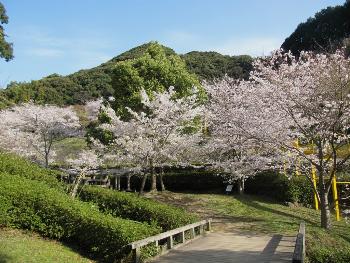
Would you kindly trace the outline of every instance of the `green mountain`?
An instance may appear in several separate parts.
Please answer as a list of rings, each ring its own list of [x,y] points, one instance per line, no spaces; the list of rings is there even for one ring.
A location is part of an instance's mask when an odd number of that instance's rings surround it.
[[[187,67],[189,71],[195,74],[202,80],[212,80],[216,78],[221,78],[226,75],[236,79],[247,79],[249,76],[249,72],[253,69],[252,65],[253,59],[249,55],[233,56],[223,55],[219,53],[215,52],[203,52],[193,51],[188,53],[181,56],[186,63]]]
[[[125,74],[141,74],[142,80],[139,85],[151,85],[152,83],[158,85],[172,85],[176,87],[180,85],[190,86],[198,84],[198,80],[211,80],[214,78],[221,77],[226,74],[235,78],[247,78],[249,72],[251,68],[252,57],[246,56],[236,56],[238,57],[225,56],[215,52],[192,52],[179,56],[171,48],[160,45],[155,42],[150,42],[131,49],[94,68],[79,71],[66,76],[55,74],[50,75],[39,80],[35,80],[30,82],[12,82],[5,89],[0,92],[0,109],[14,103],[26,102],[31,100],[37,103],[42,103],[62,105],[66,105],[81,104],[85,102],[102,96],[107,97],[111,96],[118,97],[124,96],[127,91],[119,92],[119,87],[127,81],[135,81],[126,75],[120,70],[126,70]],[[151,63],[143,61],[146,52],[152,45],[156,45],[160,47],[165,55],[169,64],[168,70],[176,72],[179,69],[172,68],[172,65],[180,68],[179,74],[182,79],[174,77],[169,77],[153,72],[145,72],[140,68],[142,63],[146,63],[153,71],[157,71],[157,66],[153,63],[164,63],[154,60]],[[138,71],[132,71],[129,67],[138,68]],[[126,68],[127,60],[130,65]],[[147,76],[152,73],[152,78]],[[164,69],[158,65],[158,69]],[[181,62],[185,65],[183,69]],[[164,78],[168,78],[165,82]]]
[[[333,51],[342,46],[346,38],[350,38],[350,1],[348,0],[341,6],[329,7],[320,11],[321,12],[316,13],[314,17],[309,18],[306,22],[299,24],[295,31],[287,38],[285,40],[281,47],[286,50],[291,50],[295,54],[299,54],[300,51],[307,50],[319,52],[322,51]]]

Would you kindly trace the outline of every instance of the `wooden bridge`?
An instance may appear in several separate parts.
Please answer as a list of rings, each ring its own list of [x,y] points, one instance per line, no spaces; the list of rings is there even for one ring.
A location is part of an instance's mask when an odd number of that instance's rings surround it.
[[[211,220],[204,220],[197,223],[189,225],[176,229],[142,240],[134,242],[130,245],[134,253],[134,258],[136,263],[140,262],[140,248],[149,244],[155,244],[161,250],[160,255],[150,261],[157,263],[229,263],[235,262],[244,263],[266,262],[277,263],[291,262],[298,263],[303,263],[305,254],[305,227],[303,223],[300,226],[299,233],[295,236],[271,235],[253,235],[238,233],[216,232],[211,232]]]

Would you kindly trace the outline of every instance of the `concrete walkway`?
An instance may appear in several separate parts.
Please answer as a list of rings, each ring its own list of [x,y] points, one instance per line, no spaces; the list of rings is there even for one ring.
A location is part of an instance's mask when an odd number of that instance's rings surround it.
[[[152,261],[158,263],[225,263],[253,263],[257,262],[261,263],[266,262],[277,263],[291,262],[295,241],[295,237],[291,237],[278,235],[269,236],[263,235],[247,235],[240,233],[215,232],[209,233],[183,246],[171,250],[166,254]]]

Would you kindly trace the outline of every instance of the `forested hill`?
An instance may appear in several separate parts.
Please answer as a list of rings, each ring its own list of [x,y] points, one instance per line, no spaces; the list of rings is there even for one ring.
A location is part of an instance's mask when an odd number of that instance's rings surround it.
[[[301,50],[322,51],[333,51],[343,45],[345,40],[350,37],[350,0],[348,0],[341,6],[329,7],[320,11],[321,12],[316,13],[314,17],[309,18],[306,22],[299,24],[295,31],[287,38],[285,40],[281,47],[286,50],[291,50],[294,54],[298,54]],[[349,42],[347,42],[348,46]]]
[[[161,63],[168,63],[168,69],[181,72],[179,77],[174,76],[173,81],[169,79],[161,85],[189,85],[199,83],[199,80],[211,80],[217,77],[221,77],[226,74],[236,78],[246,78],[251,68],[252,57],[246,56],[225,56],[215,52],[192,52],[179,56],[170,48],[160,45],[155,42],[150,42],[131,49],[94,68],[79,71],[75,73],[65,76],[53,74],[38,80],[23,83],[13,82],[0,92],[0,109],[14,103],[26,102],[31,100],[37,103],[44,103],[62,105],[81,104],[85,102],[99,97],[118,96],[118,91],[116,95],[116,88],[127,81],[128,83],[136,81],[138,83],[148,85],[150,82],[159,81],[154,79],[146,79],[143,75],[143,82],[140,82],[139,76],[132,77],[133,74],[145,74],[133,70],[131,67],[140,67],[139,63],[150,63],[145,61],[143,57],[148,49],[151,45],[156,45],[163,50],[164,56],[157,60],[152,60],[153,65],[151,67],[162,69],[161,65],[154,65]],[[126,61],[134,61],[138,59],[141,60],[138,62],[125,64]],[[123,62],[123,66],[116,70]],[[179,66],[179,70],[174,68]]]

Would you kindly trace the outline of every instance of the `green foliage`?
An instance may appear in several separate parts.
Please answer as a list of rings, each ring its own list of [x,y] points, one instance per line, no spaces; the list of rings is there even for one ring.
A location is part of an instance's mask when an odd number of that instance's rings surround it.
[[[167,90],[170,86],[174,86],[176,92],[178,97],[184,97],[192,94],[193,87],[198,87],[199,96],[204,100],[205,92],[201,86],[197,77],[187,71],[186,65],[178,55],[167,55],[162,46],[157,43],[151,43],[141,57],[116,63],[113,72],[112,86],[114,90],[114,94],[115,100],[112,104],[113,107],[120,116],[127,117],[129,112],[125,109],[126,106],[136,111],[143,110],[140,92],[142,87],[151,97],[153,92],[161,92]]]
[[[49,186],[58,189],[63,190],[64,188],[62,184],[58,182],[57,177],[60,177],[60,172],[39,167],[39,166],[33,163],[15,155],[6,153],[0,151],[0,173],[4,173],[21,176],[21,177],[42,182],[43,182]]]
[[[215,52],[202,52],[194,51],[188,53],[181,56],[185,61],[190,72],[194,73],[203,80],[211,80],[219,78],[223,78],[226,74],[231,77],[237,79],[248,79],[249,75],[249,72],[253,69],[252,66],[253,59],[248,55],[238,56],[233,56],[223,55],[219,53]]]
[[[0,110],[1,110],[10,106],[11,106],[12,103],[9,101],[3,93],[2,94],[0,89]]]
[[[154,42],[149,42],[136,47],[129,50],[123,53],[112,59],[108,62],[104,64],[103,65],[103,66],[107,66],[109,64],[117,62],[129,60],[134,59],[136,59],[142,56],[148,48],[154,44]],[[164,51],[167,56],[174,55],[176,55],[175,51],[168,47],[158,44]]]
[[[247,78],[252,67],[252,58],[248,56],[225,56],[215,52],[191,52],[180,57],[171,49],[154,42],[150,42],[129,50],[94,68],[84,70],[65,76],[53,74],[39,80],[21,83],[17,82],[10,83],[5,90],[0,90],[0,109],[15,103],[33,101],[39,104],[52,104],[61,105],[82,104],[87,101],[102,97],[106,98],[113,96],[118,99],[115,106],[120,109],[128,105],[135,109],[141,108],[140,102],[139,91],[142,86],[149,92],[154,90],[161,91],[173,86],[179,92],[179,96],[185,96],[191,93],[192,86],[199,88],[202,95],[205,96],[198,79],[207,80],[228,75],[235,78]]]
[[[303,50],[322,51],[332,51],[342,45],[343,39],[350,36],[350,3],[348,0],[343,6],[329,7],[320,11],[321,12],[316,13],[314,17],[308,19],[306,22],[299,24],[295,31],[285,40],[281,47],[286,50],[290,50],[295,54],[299,54],[299,52]]]
[[[260,173],[253,177],[248,179],[245,184],[245,192],[249,194],[259,195],[266,196],[280,202],[289,202],[302,204],[309,207],[313,205],[313,192],[311,184],[304,176],[295,176],[289,179],[284,175],[271,171],[266,171],[261,173]]]
[[[109,261],[122,256],[126,253],[125,246],[130,242],[141,239],[154,234],[159,233],[159,229],[150,226],[146,224],[124,219],[114,217],[110,215],[102,214],[91,204],[72,199],[64,193],[48,186],[43,182],[31,180],[15,175],[0,173],[0,205],[1,209],[4,213],[0,214],[1,222],[5,222],[12,227],[23,228],[38,232],[42,235],[48,237],[67,241],[77,243],[86,251],[97,257]]]
[[[7,42],[5,38],[6,36],[5,32],[4,31],[3,24],[7,24],[8,22],[8,17],[4,6],[0,1],[0,57],[5,59],[7,61],[11,60],[13,57],[13,52],[12,43]]]
[[[101,69],[95,68],[97,69],[83,70],[68,76],[61,76],[57,74],[53,74],[44,78],[43,79],[26,83],[20,83],[14,82],[10,83],[6,89],[1,92],[4,97],[11,102],[15,103],[33,101],[38,104],[51,104],[62,105],[81,104],[87,101],[95,99],[102,96],[106,96],[111,95],[110,76]]]
[[[132,193],[121,192],[95,187],[84,187],[80,195],[82,200],[92,202],[97,204],[100,210],[111,214],[118,217],[126,218],[142,222],[146,222],[150,224],[155,224],[161,227],[165,231],[173,229],[194,222],[198,220],[195,216],[187,214],[184,210],[157,202],[141,197],[139,197]]]
[[[165,171],[163,181],[167,190],[181,192],[185,191],[204,192],[211,192],[219,190],[220,192],[224,191],[226,185],[222,177],[217,175],[211,171],[195,170],[187,168],[177,170],[172,168],[172,171]],[[131,179],[131,189],[140,189],[142,178],[134,175]],[[149,176],[146,181],[145,190],[150,189],[151,185],[151,180]],[[122,179],[121,186],[126,188],[126,182]]]
[[[102,124],[110,123],[111,120],[109,116],[104,112],[100,112],[98,116],[98,120],[96,121],[92,121],[87,127],[86,132],[86,136],[88,143],[91,143],[91,138],[98,139],[102,144],[106,145],[110,144],[115,138],[112,132],[108,130],[98,127]]]

